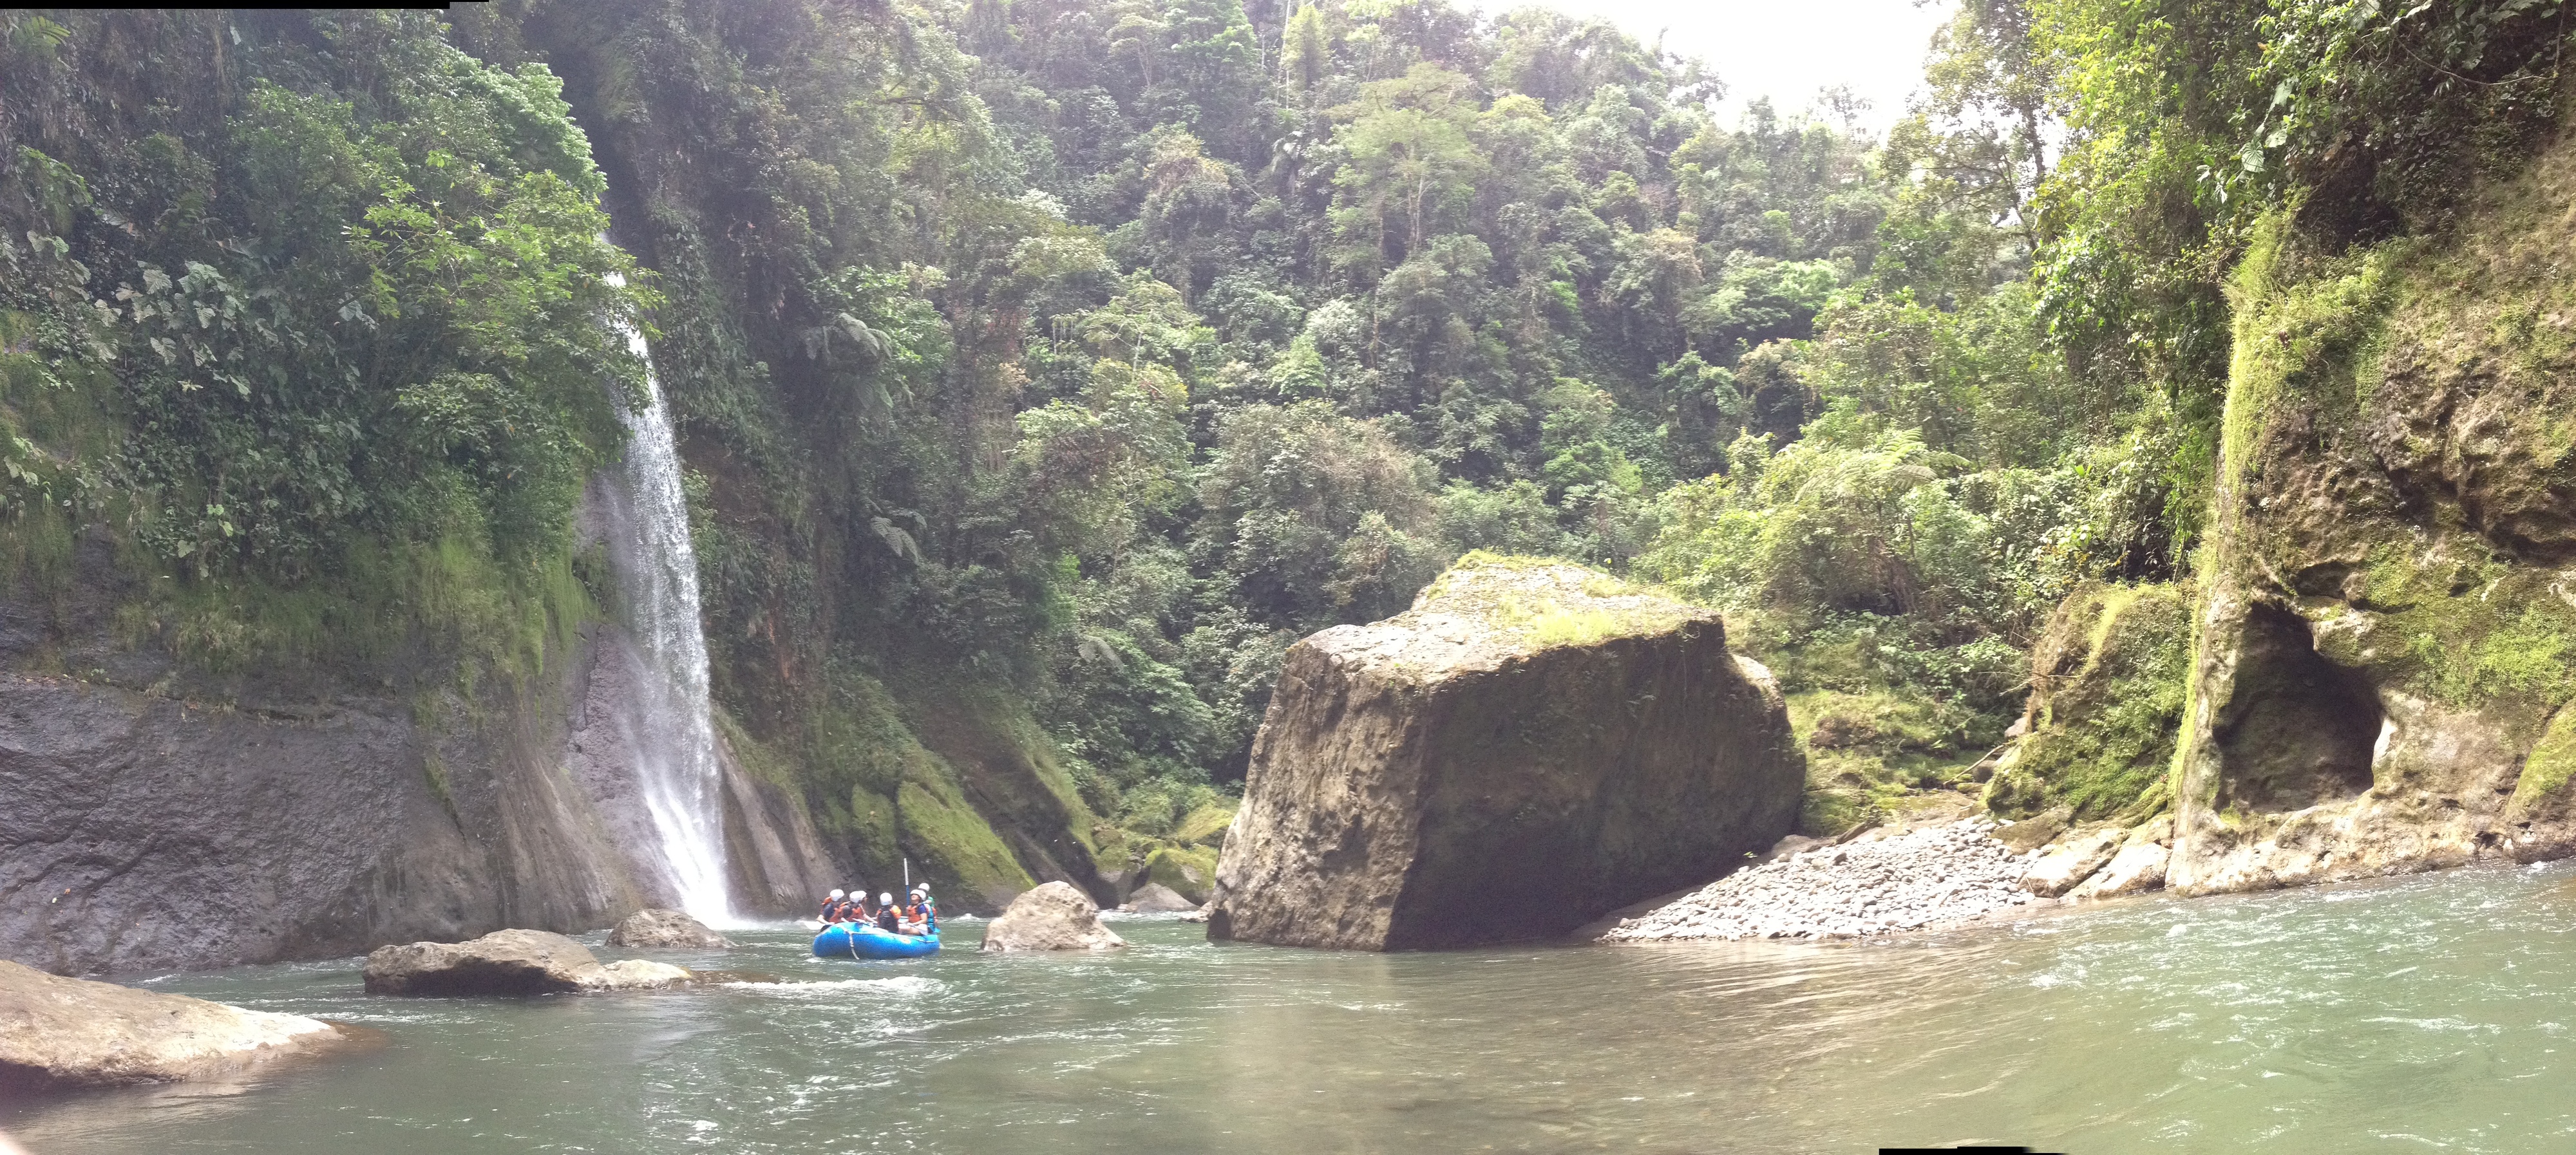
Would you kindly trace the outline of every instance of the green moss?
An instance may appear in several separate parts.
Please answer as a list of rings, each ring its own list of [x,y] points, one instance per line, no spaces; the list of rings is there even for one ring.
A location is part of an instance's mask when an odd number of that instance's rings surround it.
[[[2032,729],[1988,784],[1984,800],[1990,810],[2014,818],[2028,817],[2063,804],[2080,820],[2143,819],[2164,808],[2172,798],[2170,770],[2187,697],[2190,633],[2186,591],[2172,586],[2096,585],[2082,588],[2061,605],[2033,653]]]
[[[1904,809],[1907,798],[1921,791],[1954,791],[1970,782],[1973,768],[1989,748],[1979,731],[1989,723],[1964,707],[1908,687],[1855,690],[1805,690],[1786,696],[1791,728],[1807,751],[1807,779],[1799,832],[1819,836],[1836,835]]]
[[[1675,628],[1698,612],[1677,600],[1597,570],[1561,560],[1498,554],[1478,549],[1466,554],[1423,591],[1415,605],[1480,621],[1520,647],[1537,649],[1594,644],[1613,638],[1658,633]],[[1568,573],[1581,575],[1570,583],[1564,580]]]
[[[2524,820],[2541,811],[2562,812],[2568,801],[2566,789],[2571,780],[2576,780],[2576,708],[2562,707],[2553,717],[2526,759],[2504,814],[2508,821]]]
[[[423,765],[425,781],[432,794],[453,821],[457,819],[457,812],[451,789],[449,776],[443,760],[433,751],[425,757]]]
[[[2382,323],[2392,299],[2390,275],[2409,249],[2396,241],[2329,259],[2300,252],[2287,211],[2269,214],[2256,225],[2228,290],[2235,317],[2228,387],[2222,420],[2219,497],[2222,523],[2233,515],[2248,470],[2262,453],[2262,436],[2282,392],[2297,391],[2329,413],[2355,413],[2366,396],[2383,338]]]
[[[1214,848],[1190,846],[1165,846],[1154,851],[1145,862],[1143,882],[1160,884],[1177,892],[1194,902],[1203,903],[1208,899],[1214,883],[1218,854]]]
[[[895,802],[901,844],[917,856],[915,864],[937,884],[997,904],[1014,894],[1033,888],[1036,884],[985,820],[949,783],[908,781],[900,786]]]
[[[1175,828],[1171,836],[1175,842],[1191,845],[1219,846],[1235,816],[1236,807],[1232,805],[1203,804],[1189,812]]]

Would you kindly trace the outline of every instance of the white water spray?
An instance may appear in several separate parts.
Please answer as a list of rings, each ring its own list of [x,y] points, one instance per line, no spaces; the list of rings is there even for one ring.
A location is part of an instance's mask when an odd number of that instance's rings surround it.
[[[708,698],[708,661],[701,622],[698,577],[673,430],[643,335],[632,323],[621,318],[616,324],[646,368],[646,405],[639,410],[618,406],[629,437],[619,484],[608,487],[609,544],[628,620],[643,666],[622,728],[634,757],[640,793],[662,846],[669,882],[683,911],[712,927],[733,924],[722,823],[721,788]]]

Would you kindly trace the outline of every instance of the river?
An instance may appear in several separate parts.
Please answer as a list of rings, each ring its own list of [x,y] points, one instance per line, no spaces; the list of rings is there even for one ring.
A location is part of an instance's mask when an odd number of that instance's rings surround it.
[[[978,923],[952,926],[943,956],[912,963],[827,962],[806,957],[799,931],[747,931],[745,950],[679,961],[767,971],[779,981],[687,992],[500,1000],[386,1000],[362,994],[356,959],[170,976],[148,987],[362,1024],[384,1033],[379,1049],[236,1086],[120,1092],[0,1107],[0,1125],[38,1155],[150,1152],[1138,1152],[1859,1152],[1889,1145],[2001,1142],[2069,1152],[2541,1151],[2576,1147],[2576,867],[2482,869],[2290,892],[2181,901],[2159,897],[1869,945],[1688,944],[1376,955],[1206,944],[1197,925],[1135,918],[1113,922],[1134,948],[1100,957],[977,956]]]

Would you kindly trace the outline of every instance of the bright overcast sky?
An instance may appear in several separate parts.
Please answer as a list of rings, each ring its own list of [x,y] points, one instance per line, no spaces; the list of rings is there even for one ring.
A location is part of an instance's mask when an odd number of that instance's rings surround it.
[[[1652,44],[1660,31],[1667,50],[1705,60],[1728,87],[1723,113],[1731,120],[1753,98],[1767,94],[1784,113],[1809,108],[1820,89],[1844,84],[1872,105],[1864,124],[1882,131],[1901,116],[1907,99],[1918,86],[1930,35],[1952,10],[1951,0],[1919,6],[1911,0],[1479,0],[1474,5],[1489,15],[1535,2],[1580,17],[1605,16],[1644,43]]]

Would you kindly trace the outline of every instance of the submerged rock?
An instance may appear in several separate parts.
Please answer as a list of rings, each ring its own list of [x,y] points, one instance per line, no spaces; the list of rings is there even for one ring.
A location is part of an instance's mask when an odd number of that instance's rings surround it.
[[[513,928],[462,943],[420,942],[380,947],[367,957],[365,987],[370,994],[415,996],[526,995],[666,987],[691,980],[691,973],[680,967],[634,959],[603,966],[584,945],[564,935]]]
[[[648,989],[677,986],[693,981],[695,974],[685,968],[649,960],[629,959],[607,964],[601,968],[605,977],[586,988],[597,990]]]
[[[1800,800],[1804,773],[1777,686],[1763,667],[1729,653],[1719,617],[1573,564],[1471,554],[1421,594],[1410,611],[1378,624],[1329,628],[1292,647],[1252,753],[1243,806],[1226,838],[1210,908],[1210,938],[1358,949],[1429,948],[1557,936],[1634,900],[1703,882],[1790,832]]]
[[[312,1050],[342,1041],[341,1032],[328,1023],[298,1016],[247,1010],[194,998],[143,991],[107,983],[54,976],[13,962],[0,961],[0,1092],[25,1092],[182,1081],[230,1071],[257,1059]]]
[[[1126,946],[1123,939],[1098,921],[1098,907],[1083,891],[1067,882],[1053,880],[1014,898],[1009,907],[988,926],[981,950],[999,952],[1033,952],[1113,949]]]
[[[725,949],[737,945],[684,912],[662,908],[646,908],[629,915],[612,930],[606,940],[608,945],[635,948]]]
[[[1161,913],[1195,911],[1201,906],[1169,888],[1156,883],[1149,882],[1130,893],[1125,908],[1142,913]]]

